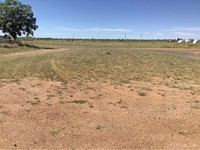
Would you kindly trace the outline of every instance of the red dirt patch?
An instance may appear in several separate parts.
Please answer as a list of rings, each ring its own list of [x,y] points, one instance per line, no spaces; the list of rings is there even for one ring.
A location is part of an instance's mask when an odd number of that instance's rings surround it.
[[[60,82],[48,81],[37,79],[24,79],[24,80],[13,82],[8,82],[2,81],[0,85],[0,134],[0,147],[7,149],[17,148],[20,149],[56,149],[68,148],[72,149],[76,148],[97,149],[151,149],[162,149],[166,148],[171,149],[196,149],[200,148],[200,114],[200,94],[199,90],[194,91],[189,89],[183,90],[176,88],[171,88],[162,84],[162,79],[155,79],[152,83],[132,81],[130,84],[118,84],[90,82],[80,83],[71,83],[64,85]]]

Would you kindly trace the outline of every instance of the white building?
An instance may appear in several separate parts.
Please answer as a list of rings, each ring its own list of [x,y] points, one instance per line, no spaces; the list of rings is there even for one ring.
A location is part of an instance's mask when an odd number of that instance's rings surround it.
[[[200,44],[200,40],[195,40],[194,39],[193,44]]]

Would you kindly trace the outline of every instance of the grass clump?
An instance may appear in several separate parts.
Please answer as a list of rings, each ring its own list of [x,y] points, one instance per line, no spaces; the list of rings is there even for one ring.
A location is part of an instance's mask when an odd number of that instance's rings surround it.
[[[140,91],[138,92],[139,96],[146,96],[147,94],[147,92],[145,91]]]
[[[96,130],[100,130],[106,127],[105,125],[98,125],[96,128]]]
[[[74,101],[70,101],[66,102],[69,103],[80,104],[84,104],[88,101],[84,100],[72,100]]]

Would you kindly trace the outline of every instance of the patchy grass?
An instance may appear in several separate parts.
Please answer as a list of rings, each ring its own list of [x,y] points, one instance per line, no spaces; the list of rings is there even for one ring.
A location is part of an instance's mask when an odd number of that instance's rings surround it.
[[[159,77],[164,79],[173,78],[173,83],[169,83],[174,86],[178,83],[186,83],[192,81],[199,85],[200,81],[200,60],[158,52],[139,50],[134,49],[134,42],[130,43],[122,42],[72,42],[54,41],[50,42],[44,41],[37,41],[40,43],[45,42],[48,44],[56,46],[68,45],[71,49],[66,51],[56,51],[45,53],[26,54],[20,55],[4,55],[0,52],[0,79],[16,79],[28,77],[36,77],[54,80],[58,80],[63,82],[74,81],[81,84],[85,81],[112,81],[122,83],[128,83],[132,80],[135,80],[151,82],[153,77]],[[1,47],[0,51],[5,51]],[[25,49],[28,51],[31,49],[27,48]],[[147,41],[146,46],[149,44]]]

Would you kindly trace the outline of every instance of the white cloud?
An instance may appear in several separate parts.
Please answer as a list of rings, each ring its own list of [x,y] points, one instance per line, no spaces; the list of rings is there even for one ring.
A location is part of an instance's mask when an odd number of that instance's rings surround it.
[[[160,30],[170,37],[175,38],[179,37],[187,39],[191,38],[195,39],[199,39],[200,37],[200,27],[174,27],[170,28],[167,29],[162,30]]]
[[[200,32],[200,27],[172,27],[174,28],[164,29],[160,31],[167,32],[189,32],[187,31],[192,32]]]
[[[197,36],[197,34],[188,32],[173,32],[173,34],[181,36]]]
[[[132,32],[132,30],[130,29],[114,28],[95,28],[81,29],[71,28],[63,26],[58,26],[54,27],[54,30],[62,31],[66,31],[79,32],[91,31],[96,32]]]
[[[55,30],[64,31],[68,31],[79,32],[81,30],[78,29],[65,27],[63,26],[57,26],[56,25]]]
[[[194,27],[190,28],[186,27],[176,27],[175,29],[182,31],[188,31],[199,32],[200,31],[200,27]]]
[[[141,35],[145,35],[158,36],[164,36],[164,34],[156,32],[146,32],[143,34]]]
[[[90,31],[101,32],[132,32],[132,30],[130,29],[121,29],[107,28],[93,28],[89,29],[86,29],[86,31]]]

